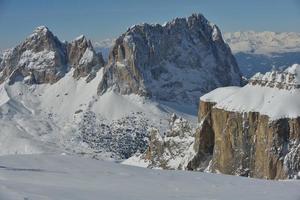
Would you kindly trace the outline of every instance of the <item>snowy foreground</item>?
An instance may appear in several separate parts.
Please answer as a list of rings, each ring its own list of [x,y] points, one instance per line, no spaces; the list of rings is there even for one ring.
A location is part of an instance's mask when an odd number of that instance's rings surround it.
[[[195,199],[199,200],[204,199],[218,199],[227,200],[241,199],[246,200],[269,199],[300,200],[300,181],[270,181],[230,176],[195,172],[153,170],[123,165],[105,161],[100,161],[77,157],[73,157],[62,155],[15,155],[0,157],[0,200],[41,200],[48,199],[78,200],[87,200],[97,199],[110,200],[114,199],[121,200],[125,199],[132,200],[161,199],[165,200],[169,199],[176,200]]]

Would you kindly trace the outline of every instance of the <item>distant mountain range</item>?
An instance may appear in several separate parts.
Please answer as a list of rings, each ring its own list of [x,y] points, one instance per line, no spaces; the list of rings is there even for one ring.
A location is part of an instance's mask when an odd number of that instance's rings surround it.
[[[279,33],[271,32],[259,32],[249,31],[247,32],[243,32],[225,33],[223,37],[226,42],[228,43],[236,58],[239,65],[240,69],[244,76],[249,78],[258,72],[264,73],[271,70],[273,68],[280,69],[284,69],[291,65],[296,63],[300,63],[300,33],[288,32]]]

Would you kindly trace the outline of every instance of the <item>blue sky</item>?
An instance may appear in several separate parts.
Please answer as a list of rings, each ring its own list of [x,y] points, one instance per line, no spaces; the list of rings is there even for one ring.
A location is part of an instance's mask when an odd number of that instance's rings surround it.
[[[96,41],[108,38],[113,38],[119,35],[132,25],[143,22],[156,23],[162,23],[176,17],[183,17],[188,16],[192,13],[202,13],[211,21],[217,24],[223,32],[231,31],[248,30],[262,31],[266,30],[279,32],[288,31],[300,32],[300,0],[193,0],[89,0],[0,0],[0,49],[11,47],[17,44],[33,31],[36,26],[43,25],[47,26],[62,40],[70,40],[81,34],[84,34],[91,39]]]

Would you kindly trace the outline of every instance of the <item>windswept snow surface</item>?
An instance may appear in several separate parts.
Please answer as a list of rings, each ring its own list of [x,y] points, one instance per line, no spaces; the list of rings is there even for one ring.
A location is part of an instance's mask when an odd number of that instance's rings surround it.
[[[221,88],[217,89],[210,93],[201,97],[201,100],[206,101],[218,103],[214,106],[217,108],[235,112],[259,112],[260,114],[269,116],[273,120],[284,118],[297,118],[300,114],[300,92],[298,89],[289,91],[287,90],[282,90],[275,88],[269,88],[258,86],[254,86],[248,85],[242,88],[231,88],[233,93],[226,93],[228,88]],[[223,96],[223,94],[227,94],[229,96]]]
[[[210,199],[219,200],[233,200],[237,199],[250,200],[295,200],[300,199],[300,181],[270,181],[214,174],[195,172],[173,171],[154,170],[122,165],[115,163],[77,157],[73,157],[64,155],[15,155],[11,156],[0,157],[0,199],[7,200],[95,200],[103,199],[104,200],[154,200],[206,200]]]

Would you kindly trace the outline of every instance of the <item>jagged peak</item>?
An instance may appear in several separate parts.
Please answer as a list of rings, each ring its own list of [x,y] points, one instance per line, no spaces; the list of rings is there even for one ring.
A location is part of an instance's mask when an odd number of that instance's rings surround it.
[[[35,32],[41,32],[45,33],[49,31],[49,28],[43,25],[42,26],[38,26],[34,31]]]
[[[55,37],[53,33],[50,31],[48,27],[44,26],[38,26],[33,32],[32,34],[28,36],[26,40],[28,41],[29,39],[29,41],[39,39],[45,37],[49,37],[53,38]]]
[[[86,36],[85,35],[81,35],[77,37],[72,41],[80,41],[87,40]]]
[[[299,64],[295,64],[282,71],[274,70],[270,72],[264,73],[266,74],[258,73],[256,74],[250,79],[249,84],[252,85],[256,85],[273,88],[286,89],[290,90],[291,89],[295,89],[300,88],[300,66]]]
[[[200,20],[198,21],[208,23],[210,22],[205,18],[203,14],[199,13],[194,13],[186,19],[188,19],[188,21],[196,20],[196,21]]]
[[[137,24],[130,27],[127,30],[123,35],[124,36],[128,36],[135,33],[144,32],[151,32],[152,29],[155,29],[159,31],[161,30],[168,29],[173,29],[173,28],[182,30],[187,29],[194,29],[197,31],[201,30],[203,34],[207,39],[211,39],[213,41],[218,41],[223,40],[222,34],[218,26],[213,23],[212,23],[205,18],[202,14],[198,13],[195,13],[190,16],[186,17],[179,17],[175,18],[172,20],[161,25],[162,24],[153,23],[155,24],[143,23]]]
[[[163,23],[162,25],[157,23],[150,24],[148,23],[142,23],[134,25],[128,28],[127,33],[130,32],[138,30],[142,28],[153,27],[158,27],[162,28],[163,27],[167,27],[179,25],[191,23],[193,23],[196,21],[200,22],[198,23],[203,23],[208,25],[209,26],[213,29],[214,28],[218,30],[219,30],[217,26],[214,24],[208,21],[202,14],[198,13],[195,13],[190,16],[186,17],[179,17],[175,18],[170,21]]]
[[[48,27],[44,26],[38,26],[28,38],[34,38],[38,36],[54,36],[53,34]]]

